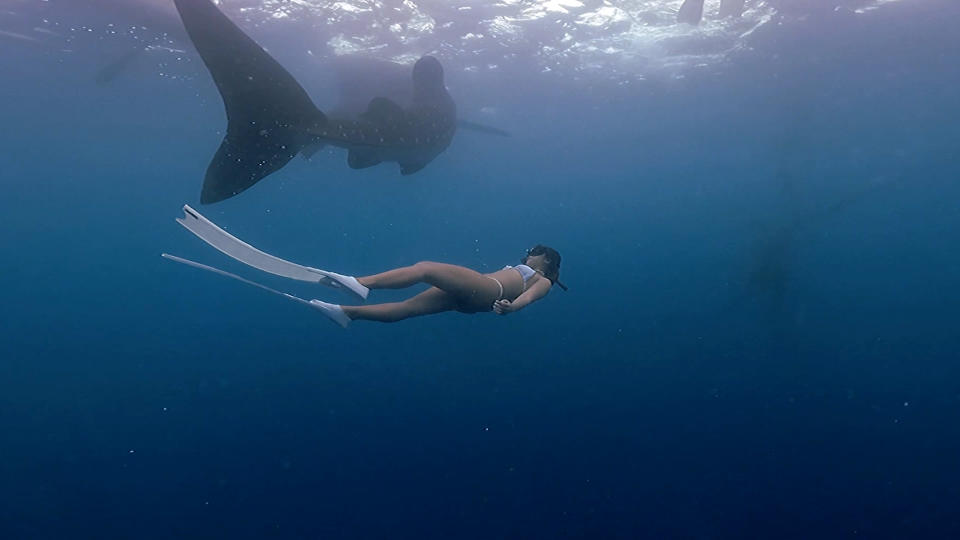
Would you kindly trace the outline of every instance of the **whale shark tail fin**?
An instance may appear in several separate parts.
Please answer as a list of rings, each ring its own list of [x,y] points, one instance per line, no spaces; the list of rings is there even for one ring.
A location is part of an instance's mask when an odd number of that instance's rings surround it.
[[[190,38],[211,74],[224,102],[228,124],[225,136],[207,170],[201,195],[201,203],[206,204],[221,201],[236,195],[285,165],[311,141],[305,129],[325,124],[326,118],[293,76],[228,18],[209,0],[173,0]]]

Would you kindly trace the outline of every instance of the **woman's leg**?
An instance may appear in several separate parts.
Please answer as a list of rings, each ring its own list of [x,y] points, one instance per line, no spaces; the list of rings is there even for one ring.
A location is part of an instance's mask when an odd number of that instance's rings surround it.
[[[396,269],[370,276],[358,278],[359,283],[371,289],[396,289],[409,287],[418,283],[426,283],[453,295],[455,298],[468,301],[480,294],[491,294],[490,304],[499,297],[499,287],[494,281],[471,269],[455,265],[433,262],[420,262],[414,265]]]
[[[383,322],[396,322],[408,318],[448,311],[456,308],[456,301],[452,295],[434,287],[402,302],[357,306],[339,306],[351,320],[369,320]]]
[[[393,269],[382,273],[357,278],[359,283],[371,289],[397,289],[406,288],[418,283],[422,282],[422,272],[417,265],[410,266]]]

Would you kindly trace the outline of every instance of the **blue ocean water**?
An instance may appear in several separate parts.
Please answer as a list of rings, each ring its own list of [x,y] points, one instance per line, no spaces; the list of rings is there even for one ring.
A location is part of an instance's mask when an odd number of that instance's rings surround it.
[[[960,304],[960,216],[958,3],[948,0],[902,0],[859,13],[831,8],[796,14],[785,6],[726,56],[663,75],[607,77],[595,70],[543,69],[522,56],[499,71],[456,70],[458,55],[440,49],[460,111],[512,132],[508,139],[460,131],[449,149],[419,174],[402,178],[391,164],[353,172],[336,149],[292,164],[239,196],[201,209],[209,218],[258,247],[301,263],[359,276],[428,259],[488,270],[515,263],[533,243],[550,244],[563,254],[562,279],[570,288],[510,316],[443,314],[388,325],[358,322],[344,331],[310,310],[243,285],[162,260],[167,251],[227,269],[308,298],[346,301],[335,292],[258,274],[210,249],[173,222],[184,203],[197,206],[204,169],[221,139],[225,118],[215,88],[188,46],[139,65],[106,86],[93,80],[114,45],[76,37],[68,47],[12,36],[0,50],[2,181],[0,372],[0,538],[955,538],[960,536],[960,376],[957,308]],[[301,34],[250,30],[301,79],[322,106],[331,91],[323,71],[293,53]],[[4,19],[20,25],[31,4],[13,1]],[[403,299],[409,291],[374,291],[371,301]]]

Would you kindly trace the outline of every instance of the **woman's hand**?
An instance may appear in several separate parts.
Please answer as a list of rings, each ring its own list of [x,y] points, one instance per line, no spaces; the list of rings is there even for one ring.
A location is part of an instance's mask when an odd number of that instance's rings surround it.
[[[501,299],[494,302],[493,307],[494,312],[501,315],[505,315],[514,311],[511,301],[505,299]]]

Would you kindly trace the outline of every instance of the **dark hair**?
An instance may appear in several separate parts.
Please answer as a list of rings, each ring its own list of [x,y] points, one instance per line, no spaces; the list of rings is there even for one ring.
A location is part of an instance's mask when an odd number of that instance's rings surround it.
[[[559,273],[562,258],[558,251],[552,248],[541,244],[538,244],[527,250],[527,254],[522,261],[525,265],[529,257],[533,256],[544,255],[545,268],[542,274],[553,283],[560,286],[563,290],[567,290],[566,286],[559,282]]]

